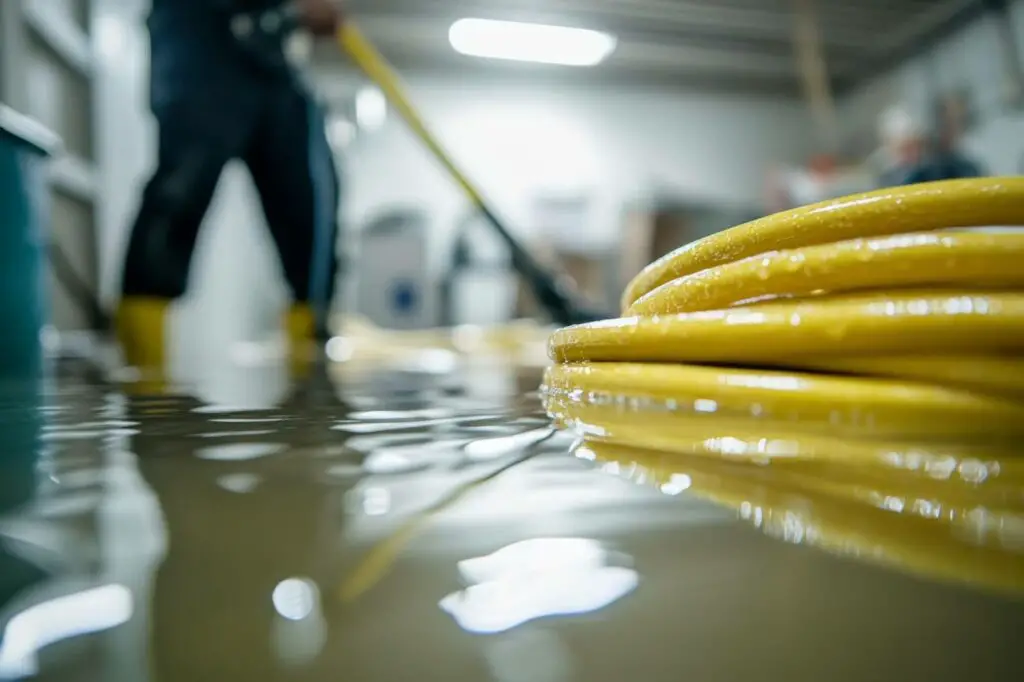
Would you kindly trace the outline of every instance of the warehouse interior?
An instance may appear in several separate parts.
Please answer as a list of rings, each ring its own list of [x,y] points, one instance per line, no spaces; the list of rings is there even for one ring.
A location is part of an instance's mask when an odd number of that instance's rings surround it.
[[[838,188],[870,189],[885,162],[880,120],[891,109],[903,110],[923,130],[930,126],[936,99],[952,94],[964,97],[970,116],[961,144],[991,174],[1016,174],[1024,161],[1015,141],[1021,124],[1018,41],[1024,22],[1022,5],[959,0],[844,3],[754,2],[703,3],[662,0],[532,3],[353,1],[348,10],[399,71],[434,132],[526,244],[548,262],[570,270],[588,297],[609,308],[616,292],[653,254],[776,209],[777,184],[809,187],[809,201],[817,199],[813,169],[829,156]],[[146,3],[139,0],[49,0],[4,3],[3,102],[51,127],[64,141],[63,151],[53,165],[53,237],[85,288],[96,292],[105,309],[114,304],[126,232],[154,157],[154,125],[148,111]],[[468,284],[440,295],[450,276],[456,235],[465,231],[484,262],[508,263],[506,251],[375,88],[330,41],[296,41],[296,53],[331,111],[329,132],[343,176],[341,249],[349,263],[337,305],[400,328],[508,320],[537,309],[521,297],[514,273],[483,266],[458,275]],[[226,174],[202,238],[183,324],[211,335],[206,346],[219,348],[262,332],[284,295],[271,250],[246,172],[239,166]],[[450,48],[446,28],[454,18],[486,11],[488,17],[595,28],[616,36],[617,46],[605,63],[586,69],[464,56]],[[415,310],[386,311],[374,297],[379,281],[401,276],[373,261],[373,225],[399,221],[409,230],[410,256],[393,268],[407,268],[419,293]],[[53,322],[61,330],[89,329],[89,310],[59,281],[52,282]],[[804,10],[812,26],[809,42],[798,37]],[[664,246],[654,245],[655,215],[661,216]]]
[[[293,301],[254,180],[241,159],[228,163],[203,222],[185,296],[171,303],[165,334],[169,378],[154,393],[112,339],[131,227],[158,157],[157,123],[150,109],[150,0],[0,0],[0,153],[12,130],[45,160],[41,194],[40,233],[0,242],[0,275],[15,282],[14,247],[38,246],[43,280],[42,369],[17,387],[3,362],[20,328],[11,321],[0,349],[0,680],[389,680],[438,679],[548,682],[700,679],[1021,680],[1024,577],[1024,401],[1022,278],[992,244],[1024,250],[1023,209],[1024,137],[1024,0],[343,0],[344,16],[392,66],[427,132],[418,131],[393,95],[337,39],[296,32],[286,56],[326,111],[325,132],[339,180],[336,293],[312,375],[291,368],[282,320]],[[671,276],[629,294],[661,258],[748,221],[853,194],[902,186],[937,148],[970,166],[974,185],[951,189],[915,215],[962,212],[1011,219],[920,228],[1001,228],[969,261],[952,235],[943,279],[862,288],[863,296],[946,296],[948,319],[913,338],[925,349],[880,353],[882,369],[836,368],[805,349],[763,362],[778,336],[757,337],[758,314],[698,307],[678,314],[734,326],[681,361],[657,335],[631,357],[632,329],[677,315],[635,309]],[[546,286],[592,315],[594,335],[625,329],[596,355],[538,292]],[[531,50],[495,55],[502,33],[471,41],[470,23],[533,28]],[[854,349],[854,314],[820,338]],[[910,189],[884,196],[877,223],[909,196]],[[764,256],[762,280],[772,279],[774,250],[734,257]],[[21,290],[4,285],[0,301],[14,312]],[[11,194],[0,194],[0,217],[13,226]],[[801,307],[782,326],[811,328]],[[574,37],[596,48],[591,56],[568,49]],[[601,363],[614,366],[609,388],[598,383]],[[871,237],[905,237],[903,230],[878,228]]]

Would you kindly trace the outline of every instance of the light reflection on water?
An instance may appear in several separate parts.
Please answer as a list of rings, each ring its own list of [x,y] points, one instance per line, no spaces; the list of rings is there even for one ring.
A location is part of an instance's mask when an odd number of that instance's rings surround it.
[[[462,629],[472,633],[494,634],[506,631],[535,619],[552,616],[574,616],[597,611],[612,604],[635,589],[639,581],[638,572],[627,566],[612,565],[613,555],[595,541],[581,538],[545,538],[518,542],[498,550],[490,555],[464,560],[458,563],[459,574],[471,585],[440,600],[440,608],[451,615]]]
[[[0,679],[14,679],[38,674],[38,654],[43,648],[64,639],[105,630],[126,623],[132,615],[132,593],[122,585],[107,585],[40,602],[26,608],[9,619],[5,627],[0,652]]]

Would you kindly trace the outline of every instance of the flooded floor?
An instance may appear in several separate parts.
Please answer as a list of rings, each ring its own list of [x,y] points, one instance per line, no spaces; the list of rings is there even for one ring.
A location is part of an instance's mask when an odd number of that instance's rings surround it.
[[[381,370],[335,379],[318,374],[264,405],[244,389],[244,407],[216,406],[185,397],[137,398],[112,385],[67,373],[40,392],[7,392],[3,400],[0,584],[0,678],[155,681],[250,680],[490,680],[509,682],[736,680],[1024,680],[1024,601],[1003,590],[926,575],[814,546],[801,531],[771,538],[734,508],[692,493],[689,476],[642,486],[605,461],[574,455],[572,434],[553,431],[535,392],[541,371],[497,364],[439,371]]]

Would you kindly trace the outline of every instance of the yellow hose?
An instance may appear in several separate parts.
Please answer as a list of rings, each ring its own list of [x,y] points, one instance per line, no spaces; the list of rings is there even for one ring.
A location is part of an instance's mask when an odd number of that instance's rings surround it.
[[[1018,597],[1024,594],[1024,556],[1020,552],[1024,534],[1024,514],[1018,509],[992,508],[985,499],[969,500],[944,497],[941,486],[911,488],[889,481],[853,480],[844,472],[839,478],[822,475],[808,476],[795,472],[779,472],[683,455],[667,457],[658,452],[594,441],[581,446],[576,453],[593,459],[629,478],[674,494],[682,491],[734,510],[742,521],[781,541],[813,546],[832,553],[901,570],[938,581],[960,583],[986,590],[1008,593]]]
[[[600,372],[576,376],[587,390],[598,390],[609,377],[640,370],[617,368],[617,363],[663,363],[803,370],[861,376],[860,390],[871,394],[880,390],[899,403],[900,379],[935,384],[932,389],[973,391],[1004,402],[981,410],[990,415],[1006,409],[1005,417],[1024,408],[1015,402],[1024,392],[1024,232],[971,231],[967,228],[1024,224],[1024,177],[938,182],[857,195],[762,218],[689,244],[652,263],[629,284],[623,299],[624,317],[557,330],[549,342],[551,357],[559,363],[608,363]],[[772,392],[793,403],[828,400],[851,385],[825,383],[808,390]],[[670,384],[660,383],[660,392],[685,391],[693,378],[708,381],[706,372],[682,376],[675,369]],[[922,409],[957,409],[934,396]],[[729,372],[722,369],[711,381],[735,386]],[[863,376],[884,377],[895,383],[864,383]],[[779,375],[764,374],[763,382],[786,383]],[[556,366],[550,374],[556,379],[571,369]],[[903,402],[920,400],[906,393]]]
[[[766,297],[809,297],[818,292],[853,292],[879,288],[930,287],[981,289],[1024,288],[1024,233],[963,233],[926,233],[870,239],[861,238],[837,243],[774,252],[737,261],[675,279],[645,294],[626,310],[628,315],[646,315],[711,310]]]
[[[1024,178],[988,178],[925,184],[858,195],[765,217],[682,247],[649,265],[625,288],[622,317],[560,329],[548,340],[553,365],[546,372],[542,392],[548,412],[561,425],[578,431],[586,457],[677,493],[682,482],[693,492],[779,527],[799,528],[801,541],[934,577],[1024,592],[1024,273],[1024,231],[975,229],[1024,225]]]
[[[675,279],[742,259],[784,249],[795,249],[853,239],[930,231],[949,228],[981,226],[1024,225],[1024,177],[944,181],[876,191],[823,202],[769,216],[689,244],[652,263],[627,286],[623,299],[624,309],[648,292]]]

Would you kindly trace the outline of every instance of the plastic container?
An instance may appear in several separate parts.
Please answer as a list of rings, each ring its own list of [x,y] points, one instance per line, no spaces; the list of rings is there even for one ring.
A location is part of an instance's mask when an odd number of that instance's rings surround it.
[[[29,379],[40,376],[43,360],[41,334],[47,315],[43,262],[44,252],[44,230],[49,218],[49,206],[46,170],[46,161],[60,143],[54,135],[37,123],[0,105],[0,319],[4,332],[0,337],[0,383]]]
[[[29,501],[34,494],[36,466],[41,449],[42,411],[44,364],[41,334],[47,318],[43,263],[45,235],[49,219],[49,210],[46,161],[59,145],[59,140],[39,124],[0,105],[0,329],[0,430],[3,446],[0,450],[0,515]],[[0,572],[8,577],[22,575],[13,583],[0,581],[0,592],[18,588],[28,576],[17,561],[0,561]]]

